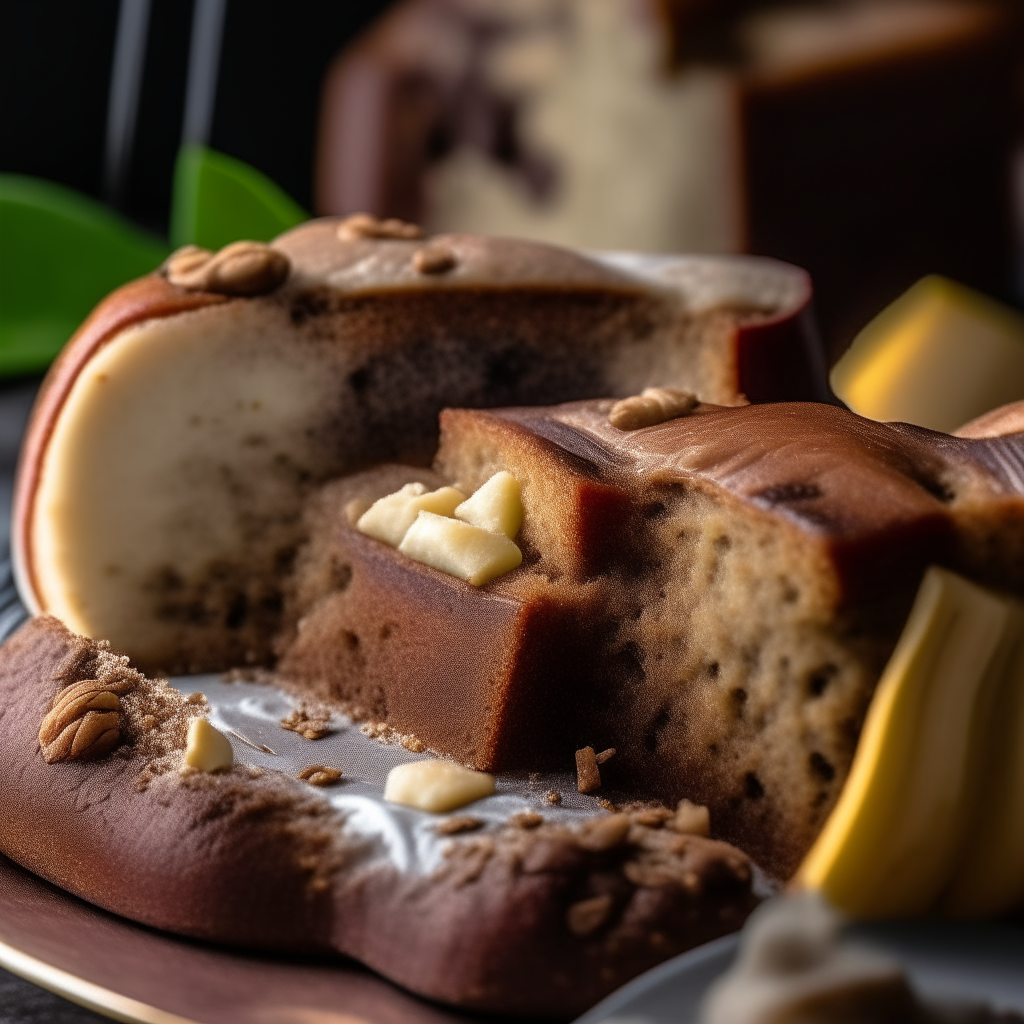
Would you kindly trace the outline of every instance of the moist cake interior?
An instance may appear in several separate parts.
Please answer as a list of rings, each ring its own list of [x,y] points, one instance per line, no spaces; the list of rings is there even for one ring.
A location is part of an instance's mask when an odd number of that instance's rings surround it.
[[[968,457],[970,441],[940,458],[929,431],[872,424],[835,407],[776,405],[730,410],[702,405],[696,414],[628,434],[608,425],[609,399],[540,409],[446,410],[434,471],[391,465],[331,483],[306,505],[308,536],[286,589],[285,628],[276,640],[284,685],[419,737],[428,746],[484,770],[565,768],[581,746],[617,749],[606,777],[666,801],[689,798],[710,807],[717,834],[744,848],[779,877],[788,877],[811,844],[842,788],[876,680],[897,638],[925,565],[937,561],[1001,586],[1019,588],[993,538],[1018,534],[992,474]],[[411,481],[472,492],[499,470],[511,471],[523,488],[522,567],[477,588],[413,560],[354,528],[351,512]]]

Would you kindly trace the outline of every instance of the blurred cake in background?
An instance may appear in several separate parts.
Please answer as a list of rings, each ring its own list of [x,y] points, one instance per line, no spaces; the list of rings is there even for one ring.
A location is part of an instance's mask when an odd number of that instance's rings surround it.
[[[420,221],[432,231],[477,231],[524,236],[582,247],[649,251],[756,252],[789,260],[812,270],[827,341],[834,355],[875,311],[925,273],[940,272],[997,295],[1008,292],[1012,271],[1010,166],[1014,139],[1014,69],[1017,56],[1017,5],[983,0],[869,0],[781,4],[764,0],[404,0],[338,56],[325,79],[318,146],[316,193],[320,213],[368,212]]]

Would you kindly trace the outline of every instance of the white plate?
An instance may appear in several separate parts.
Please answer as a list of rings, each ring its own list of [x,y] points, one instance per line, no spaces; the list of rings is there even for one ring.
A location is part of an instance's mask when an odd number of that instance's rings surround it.
[[[988,1001],[997,1009],[1024,1012],[1024,923],[899,922],[850,927],[848,935],[897,956],[904,965],[917,992],[930,999],[965,1001]],[[575,1024],[698,1024],[700,1003],[712,982],[731,965],[737,950],[738,936],[732,935],[685,953],[641,975],[583,1015]]]

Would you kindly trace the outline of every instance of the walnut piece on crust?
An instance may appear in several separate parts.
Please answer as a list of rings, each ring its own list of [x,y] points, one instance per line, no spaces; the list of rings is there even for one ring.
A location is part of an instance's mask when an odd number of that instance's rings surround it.
[[[275,290],[288,278],[291,266],[289,258],[283,253],[263,243],[248,241],[240,241],[227,245],[216,253],[190,244],[179,249],[168,258],[162,269],[170,284],[192,291],[206,291],[224,295],[247,296],[266,294]]]
[[[366,213],[357,213],[346,218],[338,225],[337,234],[340,241],[351,241],[369,239],[415,240],[423,237],[424,231],[417,225],[394,218],[381,219]]]

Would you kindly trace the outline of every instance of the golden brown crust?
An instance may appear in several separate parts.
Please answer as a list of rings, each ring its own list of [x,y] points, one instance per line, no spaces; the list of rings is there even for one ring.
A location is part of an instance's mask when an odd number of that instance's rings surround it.
[[[22,590],[24,597],[31,599],[38,591],[33,569],[31,524],[33,518],[36,487],[50,435],[72,386],[83,368],[103,346],[125,328],[149,319],[165,317],[226,302],[227,297],[206,292],[189,292],[173,286],[157,273],[130,283],[115,291],[100,303],[71,338],[49,370],[38,395],[25,434],[19,461],[11,526],[12,548],[20,553],[17,566],[28,577]]]

